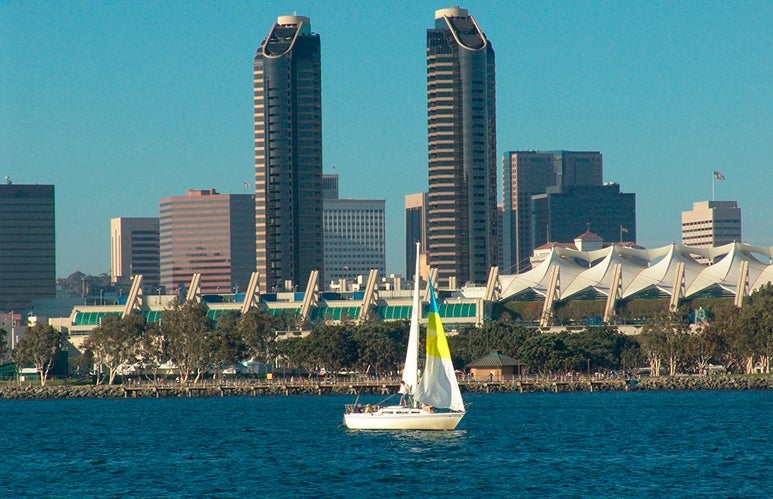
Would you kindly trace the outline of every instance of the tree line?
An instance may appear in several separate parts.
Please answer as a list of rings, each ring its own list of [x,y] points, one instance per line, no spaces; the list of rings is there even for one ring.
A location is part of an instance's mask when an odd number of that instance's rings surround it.
[[[277,333],[294,325],[292,317],[276,317],[264,310],[254,309],[243,315],[235,311],[226,311],[213,322],[208,316],[206,304],[193,302],[175,303],[164,312],[162,321],[147,323],[142,315],[106,315],[84,343],[85,353],[80,361],[84,369],[93,364],[104,367],[106,378],[98,378],[98,382],[114,383],[119,373],[134,368],[153,380],[158,379],[165,364],[176,365],[181,382],[196,381],[230,363],[251,360],[272,365],[275,371],[287,367],[308,373],[346,370],[374,376],[395,375],[402,369],[410,324],[403,322],[328,325],[320,322],[308,336],[276,341]],[[519,361],[521,374],[623,371],[631,373],[647,365],[652,375],[708,372],[710,365],[719,365],[738,373],[769,372],[773,355],[773,286],[767,285],[748,297],[742,308],[722,301],[709,310],[707,323],[691,327],[687,309],[662,314],[635,336],[626,336],[612,326],[590,327],[578,332],[547,333],[509,321],[489,321],[480,327],[468,326],[449,339],[456,369],[462,370],[471,362],[493,351],[499,351]],[[38,325],[29,329],[10,357],[20,365],[33,365],[38,371],[44,384],[65,344],[65,335],[46,325]]]

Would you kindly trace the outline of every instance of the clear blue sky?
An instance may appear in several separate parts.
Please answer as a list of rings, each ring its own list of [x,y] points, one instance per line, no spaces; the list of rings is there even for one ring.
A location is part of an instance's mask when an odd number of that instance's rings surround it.
[[[159,198],[211,187],[222,193],[245,193],[244,182],[253,183],[252,62],[256,50],[278,15],[296,14],[310,16],[313,30],[321,35],[323,83],[323,158],[326,172],[339,173],[341,197],[387,200],[387,272],[404,273],[404,195],[427,189],[425,33],[433,25],[434,9],[455,5],[441,2],[298,1],[245,2],[13,1],[0,3],[0,179],[8,174],[15,182],[56,185],[57,274],[109,272],[109,218],[121,216],[158,216]],[[716,182],[716,200],[737,200],[743,212],[745,242],[773,246],[773,3],[769,1],[538,1],[522,2],[477,1],[465,4],[495,47],[497,64],[498,155],[517,149],[600,150],[604,155],[604,180],[619,182],[623,191],[637,193],[638,241],[649,248],[680,240],[680,215],[696,201],[711,199],[713,170],[722,172],[727,180]]]

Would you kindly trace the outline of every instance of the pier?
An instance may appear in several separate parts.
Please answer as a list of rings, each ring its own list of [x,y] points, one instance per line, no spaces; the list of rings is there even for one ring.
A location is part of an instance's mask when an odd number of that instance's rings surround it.
[[[0,399],[122,398],[163,397],[214,397],[276,395],[280,396],[299,395],[324,395],[328,394],[349,395],[359,394],[385,396],[397,393],[400,385],[399,380],[389,378],[375,379],[338,379],[332,380],[291,378],[270,380],[207,380],[201,383],[159,382],[155,384],[149,381],[135,382],[115,385],[71,384],[50,384],[42,387],[37,383],[12,383],[0,384]],[[637,379],[572,377],[546,378],[523,377],[514,379],[492,380],[463,379],[458,382],[463,393],[556,393],[610,391],[679,391],[706,390],[773,390],[773,376],[722,375],[716,376],[685,375],[681,376],[642,377]]]
[[[222,397],[232,395],[247,396],[268,395],[304,395],[347,394],[389,395],[398,393],[402,381],[396,378],[378,379],[343,379],[319,381],[315,379],[292,378],[275,380],[244,380],[221,382],[209,380],[197,383],[130,383],[119,385],[125,398],[174,396],[179,397],[214,396]],[[622,379],[566,379],[523,378],[500,380],[459,380],[461,391],[470,393],[527,392],[555,392],[628,390],[631,384]]]

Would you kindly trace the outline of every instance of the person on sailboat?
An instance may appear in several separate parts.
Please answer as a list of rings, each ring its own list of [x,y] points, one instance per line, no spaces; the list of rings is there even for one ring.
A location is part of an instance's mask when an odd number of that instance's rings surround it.
[[[411,396],[411,387],[404,382],[406,381],[401,381],[401,386],[400,393],[402,394],[400,400],[400,406],[406,407]]]

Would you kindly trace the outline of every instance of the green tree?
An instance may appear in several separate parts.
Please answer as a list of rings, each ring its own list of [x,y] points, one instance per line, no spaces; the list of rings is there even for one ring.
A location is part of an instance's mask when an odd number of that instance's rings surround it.
[[[37,324],[36,326],[27,328],[24,336],[17,345],[12,354],[13,360],[19,365],[32,364],[40,375],[41,385],[45,387],[48,376],[61,352],[67,338],[66,334],[58,331],[53,327],[49,325]]]
[[[154,386],[158,384],[160,369],[163,364],[168,361],[169,357],[166,338],[160,333],[160,327],[158,323],[148,323],[142,333],[137,346],[137,357],[139,361],[146,378],[153,382]]]
[[[719,335],[715,333],[715,329],[703,326],[698,328],[688,336],[685,346],[686,358],[694,366],[696,371],[701,374],[707,374],[710,363],[715,359],[721,350],[721,339]]]
[[[602,326],[589,328],[574,334],[569,334],[564,337],[567,354],[567,365],[574,370],[585,370],[589,362],[594,369],[607,370],[620,370],[623,366],[623,354],[627,350],[639,347],[633,340],[621,333],[615,327]]]
[[[357,358],[357,345],[352,333],[350,326],[325,325],[314,330],[305,339],[308,345],[310,355],[306,361],[311,363],[305,367],[314,370],[324,367],[337,371],[346,368],[351,368],[355,366]]]
[[[7,341],[8,333],[5,329],[0,328],[0,364],[4,363],[8,360],[10,352]]]
[[[639,336],[639,341],[650,363],[651,372],[654,376],[659,374],[662,361],[667,364],[669,376],[673,376],[677,374],[685,358],[685,349],[689,332],[689,323],[685,314],[679,311],[659,314],[652,323],[645,326]]]
[[[405,354],[410,324],[406,322],[388,323],[368,323],[352,328],[352,334],[357,347],[357,355],[355,363],[355,367],[359,372],[366,373],[374,372],[379,376],[395,370],[404,363]]]
[[[708,326],[708,330],[718,338],[722,350],[718,353],[726,368],[734,372],[747,372],[753,362],[753,347],[748,337],[740,326],[741,310],[730,303],[723,303],[714,309],[714,319]]]
[[[638,373],[638,368],[642,366],[645,360],[640,344],[635,337],[628,337],[629,342],[625,347],[621,353],[621,368],[626,374],[631,373]]]
[[[526,339],[518,351],[518,357],[526,366],[529,371],[544,374],[550,369],[563,368],[562,361],[557,361],[565,349],[565,345],[562,339],[559,335],[551,334],[540,334]]]
[[[206,304],[189,301],[182,304],[175,301],[165,311],[161,322],[160,331],[165,339],[170,361],[174,363],[179,370],[181,383],[187,383],[192,372],[196,372],[196,376],[194,381],[198,381],[203,373],[211,366],[213,361],[211,340],[212,334],[212,326],[211,321],[208,317]]]
[[[277,369],[282,366],[299,367],[304,367],[311,373],[315,368],[313,357],[310,351],[309,344],[305,338],[297,337],[290,337],[292,338],[276,342],[275,355],[271,360],[275,368],[275,373],[278,373]]]
[[[770,373],[771,363],[773,356],[773,285],[768,283],[751,295],[741,309],[739,321],[740,330],[745,334],[749,347],[750,359],[747,372],[752,371],[757,365],[762,372]]]
[[[220,371],[219,367],[224,364],[229,363],[236,363],[244,359],[247,351],[247,347],[242,336],[239,334],[238,325],[240,313],[236,311],[227,311],[218,317],[214,330],[210,336],[210,340],[212,348],[212,361],[217,367],[218,376]]]
[[[649,364],[650,374],[653,376],[660,376],[665,346],[665,334],[662,328],[654,324],[648,324],[643,327],[637,338],[644,356]]]
[[[275,342],[276,331],[284,326],[282,320],[276,318],[267,311],[259,309],[250,309],[247,313],[242,315],[237,322],[236,328],[246,347],[246,357],[252,358],[264,362],[268,362],[276,356],[276,340]]]
[[[107,313],[102,319],[101,324],[94,328],[84,343],[85,349],[91,352],[96,363],[105,366],[108,370],[108,384],[113,384],[119,371],[137,363],[138,357],[138,344],[145,328],[145,321],[143,315],[130,315],[123,317]],[[98,385],[101,381],[97,376]]]
[[[518,350],[527,339],[540,334],[538,330],[522,326],[515,323],[504,321],[488,321],[480,327],[470,326],[466,327],[457,335],[449,337],[449,342],[456,366],[461,367],[493,351],[498,351],[513,357],[518,357]]]

